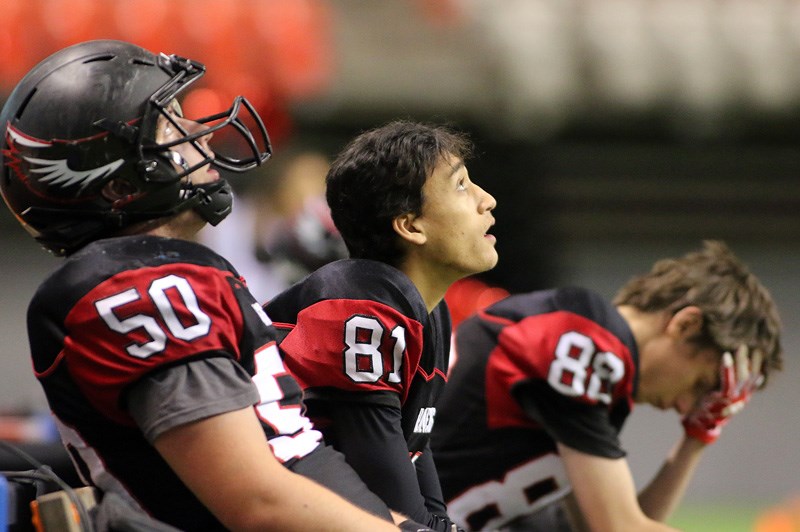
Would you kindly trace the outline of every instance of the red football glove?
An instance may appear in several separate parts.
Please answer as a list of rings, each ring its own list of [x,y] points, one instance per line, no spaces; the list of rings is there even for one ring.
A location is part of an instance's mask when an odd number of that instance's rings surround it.
[[[708,444],[713,443],[719,437],[722,428],[732,416],[741,410],[751,398],[753,392],[758,389],[763,382],[761,371],[762,356],[759,351],[754,352],[752,360],[748,362],[748,348],[745,344],[736,350],[736,363],[729,352],[724,353],[720,370],[721,378],[721,390],[712,391],[704,397],[693,410],[684,417],[682,421],[686,435]]]

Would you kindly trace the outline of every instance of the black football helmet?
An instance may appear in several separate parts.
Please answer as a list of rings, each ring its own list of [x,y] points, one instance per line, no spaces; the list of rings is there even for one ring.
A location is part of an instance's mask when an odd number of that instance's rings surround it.
[[[242,172],[264,163],[271,155],[270,141],[262,120],[247,99],[238,95],[228,110],[195,120],[209,128],[189,135],[166,110],[175,108],[173,101],[205,73],[203,64],[173,55],[157,55],[127,42],[99,39],[75,45],[55,53],[34,67],[13,90],[0,113],[0,193],[19,221],[45,247],[57,255],[67,255],[93,240],[114,234],[129,225],[171,215],[192,208],[214,226],[230,212],[233,194],[225,179],[198,186],[183,178],[208,163],[223,170]],[[101,192],[106,182],[119,179],[126,181],[132,193],[116,201],[107,200]],[[203,155],[203,161],[191,167],[169,147],[188,142]],[[212,131],[224,139],[229,155],[205,150],[198,139]],[[161,116],[183,137],[163,143],[156,142],[156,129]]]

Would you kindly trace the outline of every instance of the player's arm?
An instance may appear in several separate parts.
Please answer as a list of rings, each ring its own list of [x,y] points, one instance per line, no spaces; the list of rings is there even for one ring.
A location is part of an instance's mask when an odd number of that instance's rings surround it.
[[[337,495],[309,480],[288,470],[274,458],[252,406],[172,428],[157,437],[154,443],[157,450],[181,479],[206,507],[230,530],[365,530],[398,530],[393,525],[354,506]]]
[[[429,508],[425,501],[428,494],[423,493],[415,466],[410,459],[407,444],[401,428],[401,413],[399,407],[361,402],[344,402],[332,401],[327,405],[332,422],[332,430],[336,448],[345,455],[348,461],[370,489],[375,493],[393,510],[401,513],[435,530],[450,531],[452,524],[448,518],[438,511],[442,505]],[[431,502],[437,498],[435,492],[431,497]]]
[[[573,488],[573,492],[584,520],[591,530],[602,531],[616,530],[659,531],[676,530],[666,525],[651,519],[645,515],[638,502],[635,486],[626,458],[608,458],[587,454],[558,442],[558,449]]]
[[[655,520],[663,521],[667,519],[680,502],[701,458],[705,444],[695,439],[688,437],[683,437],[675,446],[653,479],[639,494],[639,504],[646,515]]]
[[[124,396],[127,409],[145,436],[183,482],[226,527],[235,530],[264,529],[306,530],[325,529],[392,530],[391,524],[360,509],[312,481],[289,470],[275,458],[253,406],[260,396],[250,377],[241,366],[219,352],[220,356],[198,359],[152,373],[133,385]]]
[[[712,391],[700,400],[693,410],[683,418],[684,436],[675,446],[654,478],[640,494],[639,498],[642,509],[654,519],[663,520],[668,517],[680,501],[696,469],[704,449],[717,440],[723,427],[735,413],[741,411],[761,384],[762,380],[760,372],[762,356],[756,351],[750,360],[747,346],[740,346],[736,352],[736,359],[729,353],[724,353],[720,370],[720,389]]]
[[[425,500],[425,505],[431,513],[447,517],[447,510],[437,470],[434,461],[430,443],[428,443],[422,452],[414,463],[421,492]]]

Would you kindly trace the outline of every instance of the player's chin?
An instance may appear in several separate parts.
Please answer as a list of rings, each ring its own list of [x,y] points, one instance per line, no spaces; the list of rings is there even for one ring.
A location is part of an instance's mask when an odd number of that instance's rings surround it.
[[[480,258],[476,262],[473,273],[481,273],[492,269],[497,265],[499,258],[497,251],[492,246],[491,248],[475,255]]]
[[[499,260],[499,256],[496,250],[493,248],[489,259],[490,265],[488,269],[490,269],[494,268],[497,264]]]
[[[193,181],[198,184],[206,184],[218,181],[220,179],[220,175],[218,171],[209,165],[207,165],[199,170],[193,177]]]

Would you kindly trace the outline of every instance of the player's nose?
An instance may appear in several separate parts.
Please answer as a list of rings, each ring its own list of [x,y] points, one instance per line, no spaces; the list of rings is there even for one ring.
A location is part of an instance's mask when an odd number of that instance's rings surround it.
[[[479,212],[483,213],[492,211],[496,208],[497,202],[495,198],[489,193],[482,188],[477,185],[475,185],[479,190]]]

